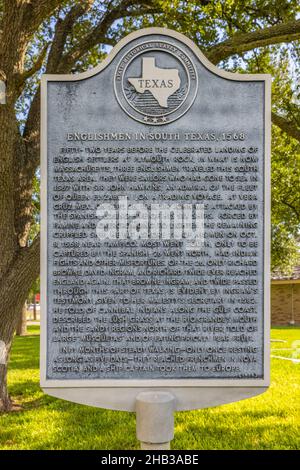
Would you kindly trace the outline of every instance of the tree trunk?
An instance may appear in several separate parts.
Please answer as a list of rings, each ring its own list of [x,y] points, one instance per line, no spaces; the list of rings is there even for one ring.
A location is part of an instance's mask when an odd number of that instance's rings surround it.
[[[5,343],[4,341],[0,341],[0,411],[8,411],[12,408],[12,403],[8,393],[7,384],[7,370],[8,360],[11,343]]]
[[[7,385],[7,372],[8,366],[9,356],[13,334],[11,334],[11,330],[8,326],[2,334],[2,338],[0,341],[0,412],[5,412],[10,411],[12,406],[12,402],[9,396]]]
[[[30,247],[23,248],[19,250],[10,268],[7,272],[5,277],[0,280],[0,296],[1,300],[0,307],[0,411],[10,411],[12,403],[9,398],[7,388],[7,368],[12,341],[18,322],[21,311],[31,286],[38,276],[39,272],[39,237],[37,237]]]
[[[10,411],[12,406],[12,403],[8,393],[7,384],[7,364],[4,365],[0,364],[0,412],[2,411],[3,412]]]
[[[24,303],[16,299],[12,309],[6,309],[6,319],[3,314],[4,313],[3,304],[6,304],[4,296],[0,290],[0,296],[4,301],[0,308],[0,411],[9,411],[12,406],[12,402],[9,396],[7,386],[7,371],[11,347],[15,331],[19,320],[20,312]],[[6,292],[8,298],[10,293]]]
[[[20,314],[16,330],[16,335],[19,336],[26,336],[27,334],[27,302],[25,302],[21,311]]]

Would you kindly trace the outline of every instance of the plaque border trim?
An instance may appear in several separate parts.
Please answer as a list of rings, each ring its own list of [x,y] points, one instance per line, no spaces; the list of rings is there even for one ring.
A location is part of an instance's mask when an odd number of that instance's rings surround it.
[[[181,63],[181,65],[185,68],[189,81],[188,91],[184,100],[176,109],[170,112],[163,114],[164,116],[168,116],[169,120],[165,124],[170,124],[181,118],[190,109],[194,102],[196,98],[198,90],[198,77],[196,73],[196,84],[194,92],[191,101],[188,106],[184,111],[180,110],[188,98],[191,91],[191,81],[188,69],[184,63],[181,59],[177,58]],[[134,45],[130,50],[126,52],[117,65],[116,70],[114,76],[114,91],[116,99],[120,106],[126,114],[136,121],[145,124],[145,122],[138,116],[133,116],[125,107],[122,103],[118,95],[116,80],[117,71],[125,56],[135,49]],[[123,77],[128,67],[133,60],[138,56],[144,53],[146,51],[141,51],[129,61],[124,69],[122,76],[122,81],[121,85],[122,91],[124,98],[127,103],[135,112],[145,116],[152,117],[160,117],[158,116],[151,116],[144,113],[140,111],[130,104],[127,98],[124,90]],[[150,125],[159,126],[163,123],[155,123],[151,122]],[[178,46],[176,47],[186,55],[186,53]],[[196,69],[192,59],[190,60],[196,72]],[[161,49],[157,48],[153,48],[149,50],[156,50],[160,51]],[[173,53],[169,51],[167,52],[175,57],[177,56]],[[159,41],[168,44],[168,42],[163,40]],[[140,45],[148,42],[150,41],[144,41],[146,42],[140,43]],[[176,115],[177,111],[181,114]],[[171,117],[175,114],[175,117]]]
[[[41,332],[40,355],[40,383],[45,392],[61,398],[70,399],[76,402],[114,409],[133,410],[132,399],[139,391],[151,388],[161,389],[168,388],[179,394],[181,399],[188,390],[193,393],[203,389],[204,399],[200,397],[193,399],[187,397],[187,403],[193,402],[192,408],[179,404],[179,409],[190,409],[203,407],[200,403],[205,402],[207,406],[235,401],[253,396],[265,391],[270,384],[270,206],[270,161],[271,139],[271,74],[241,74],[229,72],[219,69],[207,59],[195,43],[181,33],[165,28],[152,27],[143,29],[128,35],[117,44],[101,64],[90,70],[77,74],[43,74],[41,81],[41,263]],[[47,83],[53,81],[80,81],[96,75],[107,67],[124,46],[136,39],[155,35],[161,35],[178,40],[187,46],[207,69],[219,77],[232,81],[264,82],[264,179],[264,306],[264,335],[263,352],[264,356],[263,365],[264,377],[257,379],[185,379],[91,379],[75,380],[71,379],[51,380],[47,379],[46,374],[47,340]],[[104,399],[79,400],[77,392],[81,390],[87,393],[91,389],[97,389]],[[207,394],[216,393],[216,389],[221,393],[218,399],[213,397],[207,398]],[[121,405],[117,404],[118,398],[108,396],[119,390],[119,394]],[[230,393],[238,395],[235,399],[228,398]],[[64,394],[61,389],[66,389]],[[72,392],[75,397],[71,398]]]

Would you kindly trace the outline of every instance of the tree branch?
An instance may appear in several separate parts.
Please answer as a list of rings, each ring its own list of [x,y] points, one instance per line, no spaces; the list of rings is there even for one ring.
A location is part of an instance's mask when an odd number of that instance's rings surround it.
[[[96,27],[92,29],[92,31],[83,38],[80,43],[64,55],[58,71],[60,73],[65,73],[69,71],[77,60],[78,60],[91,49],[98,44],[108,43],[109,39],[107,36],[107,32],[114,22],[119,19],[123,18],[127,16],[134,17],[150,14],[161,13],[162,9],[159,4],[158,4],[152,0],[141,0],[139,3],[134,0],[123,0],[118,6],[106,12]],[[129,7],[135,7],[135,10],[130,10]]]
[[[289,135],[300,142],[300,128],[293,123],[293,122],[289,121],[285,118],[273,112],[272,113],[272,122]]]
[[[55,31],[55,35],[49,55],[46,71],[46,73],[56,73],[59,65],[62,59],[65,45],[68,36],[71,32],[75,22],[79,18],[89,10],[94,2],[94,0],[85,0],[75,5],[68,13],[64,19],[58,19]]]
[[[300,214],[298,210],[291,204],[283,200],[280,200],[280,202],[290,208],[295,214],[298,220],[300,221]]]
[[[207,58],[213,63],[216,64],[234,54],[240,54],[259,47],[263,47],[284,42],[291,42],[300,39],[300,20],[296,20],[285,23],[281,23],[277,25],[257,30],[247,33],[237,33],[231,38],[210,48],[206,53]]]
[[[46,73],[56,73],[63,56],[63,53],[67,37],[70,33],[74,24],[78,18],[88,11],[95,0],[83,0],[80,4],[76,4],[69,12],[64,19],[58,19],[56,24],[55,33],[49,54],[46,69]],[[40,114],[40,89],[39,87],[32,101],[24,131],[23,136],[25,138],[28,151],[28,159],[33,160],[32,164],[32,168],[35,168],[38,163],[39,155],[39,137],[38,133]]]
[[[36,31],[43,21],[53,14],[57,8],[65,2],[62,0],[32,0],[29,2],[27,1],[23,6],[24,10],[23,17],[23,24],[24,30],[30,35]]]
[[[36,61],[30,69],[26,70],[21,74],[20,73],[17,79],[18,83],[18,84],[21,88],[23,86],[27,79],[28,79],[32,76],[37,72],[39,71],[43,64],[44,60],[46,56],[49,45],[49,43],[47,43],[43,48],[39,56]]]

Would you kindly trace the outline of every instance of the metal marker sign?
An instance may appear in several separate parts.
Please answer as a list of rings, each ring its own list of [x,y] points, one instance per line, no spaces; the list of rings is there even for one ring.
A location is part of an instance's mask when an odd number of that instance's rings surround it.
[[[161,28],[150,28],[132,34],[121,40],[104,61],[94,69],[78,75],[44,75],[42,79],[42,298],[41,385],[48,394],[81,403],[121,410],[134,410],[136,394],[143,391],[168,390],[175,396],[177,410],[198,408],[234,401],[261,393],[269,385],[269,283],[270,174],[270,77],[266,75],[233,74],[216,69],[191,41],[179,33]]]

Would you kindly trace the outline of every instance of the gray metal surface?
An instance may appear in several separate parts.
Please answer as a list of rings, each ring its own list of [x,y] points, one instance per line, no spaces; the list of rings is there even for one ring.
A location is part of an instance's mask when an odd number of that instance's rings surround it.
[[[45,110],[44,149],[47,155],[45,202],[47,214],[46,258],[42,262],[47,275],[47,314],[47,327],[44,322],[42,384],[54,387],[109,386],[111,379],[115,385],[141,384],[187,386],[221,384],[225,386],[267,385],[268,365],[266,345],[269,312],[265,310],[268,300],[268,252],[268,234],[265,229],[268,188],[264,185],[268,178],[269,121],[266,111],[268,77],[228,74],[218,71],[182,36],[172,32],[159,34],[157,30],[145,30],[129,38],[113,54],[108,64],[79,78],[46,76],[44,83]],[[135,240],[128,234],[127,239],[100,240],[95,233],[99,218],[95,212],[101,204],[108,203],[118,208],[118,198],[127,198],[127,204],[143,203],[148,209],[153,204],[204,205],[204,245],[192,251],[185,238],[153,238],[150,231],[144,238]],[[170,77],[176,87],[166,96],[138,88],[152,72],[156,81]],[[129,78],[136,88],[125,88]]]

